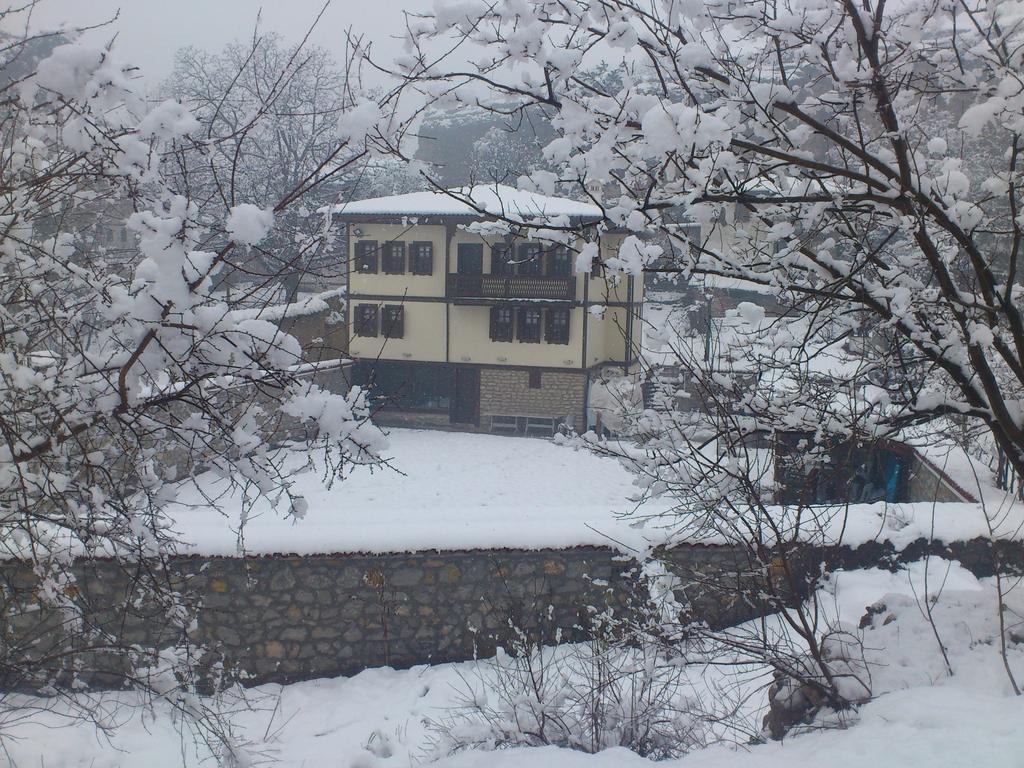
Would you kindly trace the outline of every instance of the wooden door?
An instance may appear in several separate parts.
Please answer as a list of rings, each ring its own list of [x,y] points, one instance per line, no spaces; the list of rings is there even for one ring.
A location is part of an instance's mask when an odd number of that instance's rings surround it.
[[[480,376],[478,369],[460,367],[455,369],[455,380],[454,395],[450,417],[452,423],[471,424],[479,426]]]
[[[459,244],[457,250],[457,272],[461,275],[483,275],[483,246],[480,244]]]

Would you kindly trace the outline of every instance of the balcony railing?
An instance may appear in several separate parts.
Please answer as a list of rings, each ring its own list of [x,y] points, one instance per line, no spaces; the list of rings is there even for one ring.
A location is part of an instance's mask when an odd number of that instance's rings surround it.
[[[574,277],[562,277],[515,275],[481,275],[449,274],[447,285],[448,298],[456,300],[461,299],[533,299],[569,301],[574,300],[576,282]]]

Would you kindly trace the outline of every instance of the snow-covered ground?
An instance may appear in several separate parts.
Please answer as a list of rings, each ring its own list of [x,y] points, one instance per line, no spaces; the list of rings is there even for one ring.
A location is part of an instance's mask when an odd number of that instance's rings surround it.
[[[813,731],[762,745],[717,744],[661,765],[671,768],[789,768],[827,763],[831,768],[975,767],[980,768],[1019,768],[1024,762],[1024,698],[1014,696],[998,653],[996,599],[991,580],[979,581],[955,563],[932,559],[928,592],[937,629],[949,656],[954,675],[948,674],[919,600],[926,595],[923,564],[896,574],[875,570],[838,573],[823,591],[836,616],[862,637],[876,699],[865,705],[845,727]],[[489,674],[488,661],[408,669],[371,669],[353,677],[256,688],[249,693],[251,707],[233,716],[238,741],[246,743],[254,763],[292,768],[396,768],[422,764],[448,768],[636,768],[652,764],[619,747],[592,756],[553,747],[439,754],[430,724],[447,720],[469,681]],[[112,709],[118,697],[111,693],[98,698],[119,726],[108,743],[89,723],[64,723],[56,711],[1,731],[13,737],[3,744],[13,765],[53,768],[175,768],[199,765],[205,754],[186,741],[161,710]],[[1017,589],[1006,601],[1012,612],[1008,614],[1009,662],[1019,682],[1024,678],[1024,640],[1020,640],[1024,595]],[[682,696],[710,696],[726,672],[696,664],[688,667]],[[750,695],[744,723],[758,723],[765,704],[765,675],[753,671],[738,682]],[[855,629],[867,605],[885,604],[869,627]]]
[[[622,536],[646,550],[645,538],[619,518],[636,507],[628,498],[635,493],[629,473],[614,460],[547,440],[395,428],[389,432],[389,468],[355,467],[329,489],[324,486],[322,475],[315,467],[296,477],[296,489],[306,497],[310,508],[303,520],[291,521],[260,501],[249,514],[245,530],[245,551],[256,554],[277,553],[369,552],[500,547],[538,548],[610,543],[609,536]],[[216,555],[237,554],[240,499],[223,495],[226,483],[210,474],[199,479],[202,492],[218,502],[214,509],[196,488],[184,488],[171,512],[182,538],[193,544],[192,551]],[[286,468],[302,468],[309,456],[298,452],[287,455]]]
[[[679,540],[674,518],[660,516],[672,506],[669,499],[649,501],[637,513],[631,474],[615,460],[597,456],[585,449],[547,440],[395,428],[390,433],[390,468],[355,467],[327,489],[316,466],[297,476],[296,488],[310,503],[305,518],[293,521],[259,500],[250,511],[244,530],[244,551],[250,554],[288,553],[389,552],[483,548],[552,548],[585,545],[619,546],[628,553],[645,553],[655,546]],[[982,506],[973,504],[893,504],[877,503],[832,510],[828,513],[827,538],[853,545],[874,540],[890,540],[898,549],[918,539],[932,537],[948,542],[989,535]],[[199,488],[185,487],[170,512],[188,552],[224,556],[239,554],[240,498],[226,494],[226,482],[209,474],[199,478]],[[1006,502],[998,506],[989,495],[988,511],[999,510],[997,536],[1020,539],[1024,525],[1024,504]],[[304,452],[285,453],[286,467],[301,468],[309,457]],[[807,526],[806,535],[817,537],[822,531]],[[727,543],[704,535],[705,543]]]

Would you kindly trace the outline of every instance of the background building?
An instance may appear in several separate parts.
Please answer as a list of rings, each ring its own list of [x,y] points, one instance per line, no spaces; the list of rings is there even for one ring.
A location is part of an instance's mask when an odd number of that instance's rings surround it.
[[[524,434],[551,434],[559,424],[586,428],[589,384],[594,373],[610,365],[629,373],[635,365],[641,337],[642,278],[603,275],[599,263],[581,273],[578,254],[584,243],[575,237],[568,245],[514,235],[521,227],[495,226],[498,221],[574,227],[600,218],[600,209],[589,204],[535,194],[498,184],[441,192],[421,192],[347,203],[334,209],[332,218],[347,225],[349,354],[355,359],[354,382],[375,386],[383,421]],[[598,246],[602,259],[616,255],[621,237],[603,235]]]

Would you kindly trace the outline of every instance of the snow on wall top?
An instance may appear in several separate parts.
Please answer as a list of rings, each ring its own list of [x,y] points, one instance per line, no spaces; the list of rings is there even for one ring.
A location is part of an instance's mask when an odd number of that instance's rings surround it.
[[[425,191],[342,203],[328,208],[334,215],[349,218],[369,216],[455,216],[478,217],[483,213],[492,216],[523,220],[550,219],[560,217],[600,219],[603,211],[598,206],[569,199],[543,195],[503,185],[490,184],[456,188],[446,191]]]

